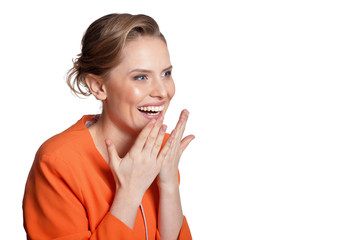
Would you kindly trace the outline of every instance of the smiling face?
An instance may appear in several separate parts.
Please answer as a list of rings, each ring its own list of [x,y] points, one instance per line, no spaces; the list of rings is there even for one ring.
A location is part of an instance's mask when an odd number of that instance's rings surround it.
[[[172,69],[168,49],[164,41],[158,38],[152,37],[140,37],[128,43],[123,50],[120,64],[109,72],[109,76],[104,82],[104,88],[106,96],[103,102],[104,116],[110,119],[112,123],[123,130],[132,133],[138,133],[151,119],[164,115],[175,92],[175,88],[171,73]]]

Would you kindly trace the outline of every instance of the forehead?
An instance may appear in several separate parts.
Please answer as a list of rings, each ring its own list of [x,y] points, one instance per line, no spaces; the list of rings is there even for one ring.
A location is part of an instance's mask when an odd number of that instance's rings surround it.
[[[170,59],[168,49],[166,43],[162,39],[153,37],[140,37],[127,43],[123,50],[120,61],[120,65],[122,65],[125,67],[143,67],[143,68],[147,67],[149,68],[164,67],[164,65],[170,65]]]

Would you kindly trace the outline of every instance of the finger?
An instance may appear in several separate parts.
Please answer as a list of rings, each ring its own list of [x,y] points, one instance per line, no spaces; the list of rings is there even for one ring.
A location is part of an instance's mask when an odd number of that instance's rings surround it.
[[[169,141],[169,149],[167,151],[167,155],[171,155],[173,153],[177,151],[179,144],[176,138],[177,134],[177,129],[174,129],[171,133],[166,143]]]
[[[191,141],[195,139],[195,136],[193,135],[189,135],[184,138],[182,140],[180,144],[180,149],[182,155],[183,152],[187,147]]]
[[[145,151],[150,153],[152,150],[154,146],[157,139],[158,134],[162,125],[163,119],[164,119],[163,116],[161,116],[157,119],[156,123],[152,129],[145,143],[144,150]]]
[[[120,159],[116,150],[115,146],[110,139],[106,139],[105,141],[107,148],[108,155],[109,161],[109,165],[114,169],[117,165],[119,163]]]
[[[189,113],[185,108],[181,113],[179,119],[175,128],[176,130],[177,128],[177,133],[176,137],[180,143],[180,139],[181,141],[185,129],[186,123],[188,119]]]
[[[165,158],[170,150],[175,137],[176,130],[174,129],[168,138],[166,142],[160,152],[157,158],[157,162],[158,162],[162,163]]]
[[[156,122],[155,118],[154,120],[153,118],[142,130],[138,136],[133,146],[130,150],[130,153],[138,152],[142,151],[149,135],[154,126],[154,125]]]
[[[166,133],[167,126],[163,124],[160,128],[157,138],[152,150],[152,153],[151,153],[153,157],[157,156],[159,153],[159,151],[162,145],[165,133]]]

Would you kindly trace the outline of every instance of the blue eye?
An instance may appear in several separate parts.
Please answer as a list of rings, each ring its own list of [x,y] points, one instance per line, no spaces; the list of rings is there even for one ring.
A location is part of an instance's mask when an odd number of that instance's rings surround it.
[[[164,77],[170,77],[171,75],[171,71],[168,71],[164,73],[163,76]]]
[[[142,81],[147,80],[147,76],[145,75],[138,75],[132,78],[135,80],[139,80]]]

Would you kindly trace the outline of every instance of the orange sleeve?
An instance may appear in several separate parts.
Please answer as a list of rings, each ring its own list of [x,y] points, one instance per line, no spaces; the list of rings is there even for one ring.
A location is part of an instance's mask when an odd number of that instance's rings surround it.
[[[178,238],[178,240],[191,240],[192,238],[189,226],[188,225],[186,218],[184,216],[183,221],[183,223],[181,228],[180,231]]]
[[[46,156],[38,156],[34,163],[29,175],[23,201],[24,225],[28,239],[57,239],[66,240],[105,239],[109,240],[130,239],[134,239],[133,231],[118,219],[109,213],[104,216],[93,233],[89,229],[89,225],[86,210],[82,203],[82,195],[81,188],[77,185],[76,174],[64,161]]]

